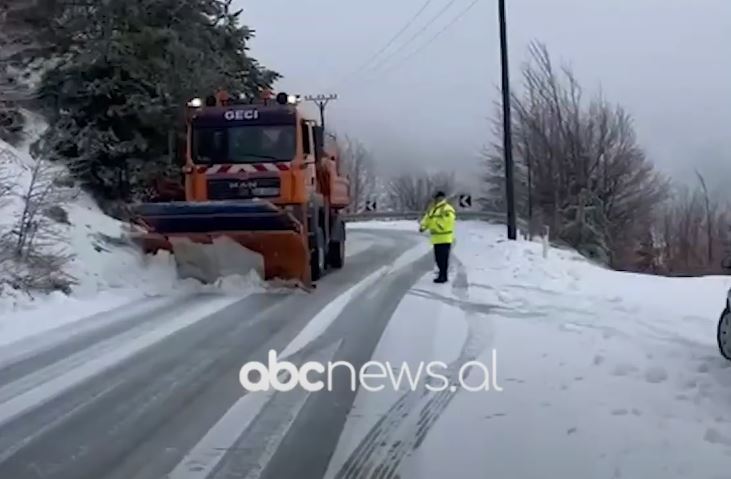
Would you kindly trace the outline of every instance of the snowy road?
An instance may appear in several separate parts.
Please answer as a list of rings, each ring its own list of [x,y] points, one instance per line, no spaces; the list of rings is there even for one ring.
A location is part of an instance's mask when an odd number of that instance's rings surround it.
[[[371,224],[350,232],[348,267],[323,278],[314,294],[279,291],[246,295],[216,294],[153,298],[0,347],[0,479],[222,479],[226,478],[315,479],[570,478],[639,478],[728,479],[731,460],[731,368],[714,351],[714,320],[729,283],[727,278],[669,279],[612,272],[596,266],[570,252],[553,250],[543,259],[539,243],[503,241],[502,229],[480,224],[460,224],[450,285],[431,284],[432,259],[424,239],[413,233],[413,224]],[[427,390],[425,380],[405,390],[352,391],[341,370],[334,375],[334,391],[244,392],[237,374],[246,361],[263,361],[271,348],[293,363],[347,361],[357,369],[372,360],[413,365],[429,360],[446,363],[450,385],[461,365],[474,360],[493,365],[499,391]],[[468,384],[480,383],[479,371],[470,370]]]
[[[287,465],[313,472],[296,477],[321,477],[355,395],[350,391],[299,397],[284,394],[265,403],[244,435],[242,426],[227,442],[219,420],[244,397],[237,373],[246,361],[266,361],[267,350],[283,351],[296,337],[300,347],[290,359],[319,357],[350,361],[356,365],[368,360],[389,318],[388,310],[394,308],[411,285],[431,267],[418,251],[407,258],[408,268],[392,267],[402,254],[424,241],[416,235],[388,232],[375,237],[366,232],[351,234],[353,246],[347,267],[322,279],[315,293],[292,292],[258,293],[239,299],[211,294],[184,298],[153,298],[133,306],[127,314],[117,310],[0,348],[0,478],[161,478],[175,470],[171,477],[207,477],[182,461],[206,445],[199,442],[207,435],[237,453],[218,456],[213,477],[243,477],[244,473],[268,466],[257,477],[294,477],[294,469],[280,472],[278,455],[298,450],[300,461],[288,461]],[[344,302],[340,311],[325,311],[328,304],[365,278],[369,283],[349,293],[360,296]],[[324,331],[302,332],[311,321],[323,322]],[[299,408],[298,421],[287,423],[287,412]],[[311,441],[313,423],[317,425],[318,442]],[[286,440],[270,451],[284,436]]]

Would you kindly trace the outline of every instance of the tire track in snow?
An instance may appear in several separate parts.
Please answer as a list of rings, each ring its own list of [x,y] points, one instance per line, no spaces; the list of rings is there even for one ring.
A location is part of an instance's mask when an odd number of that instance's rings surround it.
[[[131,356],[137,351],[149,346],[181,329],[202,319],[208,315],[237,301],[238,299],[223,297],[202,303],[197,297],[181,302],[153,321],[149,321],[120,334],[91,345],[87,348],[20,377],[0,387],[0,426],[17,415],[52,399],[57,395],[90,377],[101,373]]]
[[[105,352],[115,348],[123,342],[140,336],[154,329],[167,318],[172,318],[201,299],[197,297],[186,297],[142,302],[142,305],[133,305],[113,311],[110,320],[96,314],[92,318],[100,323],[96,328],[67,337],[67,341],[34,351],[34,355],[8,358],[5,365],[0,366],[0,403],[4,400],[3,393],[11,383],[30,383],[26,389],[46,381],[79,365],[87,363]],[[127,307],[129,312],[124,314]]]
[[[136,354],[178,331],[237,301],[229,297],[222,297],[209,301],[190,304],[182,315],[178,309],[172,310],[156,327],[130,331],[125,343],[120,344],[113,338],[91,348],[15,381],[0,388],[0,428],[15,423],[17,419],[49,403],[91,378],[98,376],[120,364]],[[34,434],[24,433],[19,436],[23,441]],[[3,436],[0,442],[4,444],[6,439],[12,441],[14,434],[9,437]],[[12,448],[3,446],[3,451]],[[79,402],[88,404],[85,399]]]
[[[36,333],[16,341],[0,346],[0,382],[5,382],[4,378],[11,374],[8,370],[23,367],[18,364],[31,360],[36,362],[41,356],[45,356],[65,346],[71,351],[77,351],[85,343],[93,342],[96,337],[102,338],[111,336],[117,331],[122,331],[131,327],[140,319],[150,315],[155,316],[186,297],[152,296],[129,302],[98,313],[91,314],[77,321],[63,324],[49,330]]]
[[[470,302],[469,283],[465,267],[458,259],[453,257],[458,272],[452,285],[452,291],[459,301],[455,302],[449,298],[444,298],[430,291],[424,291],[425,295],[460,306],[464,312],[468,325],[468,335],[457,359],[448,365],[447,376],[450,388],[433,393],[427,390],[423,381],[416,390],[405,392],[386,413],[371,429],[346,460],[335,477],[339,479],[391,479],[399,477],[398,473],[404,459],[413,451],[419,448],[432,428],[459,391],[458,371],[462,364],[476,359],[492,342],[492,331],[484,328],[479,314],[488,311],[479,311]]]
[[[0,428],[0,450],[13,449],[0,463],[0,477],[106,477],[110,465],[119,460],[119,442],[125,447],[142,442],[173,415],[209,380],[216,378],[206,373],[216,369],[218,363],[230,360],[238,364],[237,359],[210,354],[220,347],[231,351],[231,356],[237,355],[234,350],[209,341],[215,337],[234,344],[240,332],[263,322],[259,317],[243,321],[235,314],[224,309],[202,317],[189,327],[181,328],[126,360],[119,361],[104,374],[91,381],[82,382]],[[121,353],[139,345],[135,343],[120,346]],[[27,468],[32,461],[38,470],[31,474]],[[186,318],[178,313],[178,318],[160,325],[170,324]],[[220,298],[213,306],[227,303],[229,299]]]
[[[390,439],[403,421],[415,407],[418,402],[425,393],[426,389],[420,389],[419,392],[410,391],[401,396],[397,402],[393,405],[368,433],[345,462],[335,477],[339,479],[353,479],[379,476],[375,475],[380,471],[377,467],[373,476],[367,475],[374,466],[372,459],[378,455],[382,448],[386,447]]]

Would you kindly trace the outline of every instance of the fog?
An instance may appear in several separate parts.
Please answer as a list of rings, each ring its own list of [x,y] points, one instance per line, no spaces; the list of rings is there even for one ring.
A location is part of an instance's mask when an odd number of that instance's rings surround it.
[[[454,0],[450,9],[407,48],[391,56],[383,68],[352,75],[399,30],[425,2],[421,0],[237,0],[249,25],[257,31],[251,46],[253,56],[285,76],[277,87],[293,93],[337,92],[340,99],[327,107],[327,125],[363,141],[386,170],[391,171],[422,165],[426,168],[452,169],[467,177],[478,171],[480,149],[492,139],[489,118],[494,115],[500,78],[497,0],[479,0],[469,13],[428,47],[405,62],[401,60],[432,37],[470,4],[472,0]],[[555,59],[570,63],[587,93],[602,89],[607,99],[624,105],[634,116],[638,135],[650,158],[661,168],[679,179],[690,178],[695,167],[718,182],[731,176],[731,0],[508,0],[509,42],[513,88],[519,88],[519,70],[530,40],[545,41]],[[450,0],[433,0],[416,24],[380,58],[385,58],[447,4]]]

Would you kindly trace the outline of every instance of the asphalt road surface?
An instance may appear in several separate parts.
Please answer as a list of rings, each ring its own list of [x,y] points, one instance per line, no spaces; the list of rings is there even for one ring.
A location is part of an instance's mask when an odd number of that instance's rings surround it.
[[[199,295],[176,301],[155,298],[74,324],[74,334],[55,331],[16,346],[12,357],[0,348],[0,479],[127,479],[320,478],[324,475],[356,394],[345,386],[331,392],[245,393],[238,379],[239,370],[248,360],[266,362],[268,350],[282,351],[320,311],[351,286],[394,260],[424,238],[412,234],[384,231],[348,259],[345,268],[325,276],[314,293],[294,291],[249,295],[200,320],[195,313],[220,300],[214,295]],[[288,360],[348,361],[357,368],[368,361],[393,311],[413,283],[432,268],[431,257],[425,256],[413,264],[389,274],[350,300],[324,332]],[[373,232],[351,232],[351,240],[366,242]]]

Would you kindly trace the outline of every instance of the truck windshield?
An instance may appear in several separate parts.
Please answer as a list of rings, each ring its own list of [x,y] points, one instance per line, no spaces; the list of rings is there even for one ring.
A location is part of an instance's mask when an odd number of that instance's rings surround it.
[[[219,128],[198,128],[194,130],[193,145],[193,157],[195,163],[217,164],[222,163],[253,163],[265,161],[292,161],[296,152],[296,130],[294,126],[273,126],[254,125],[250,126]]]

